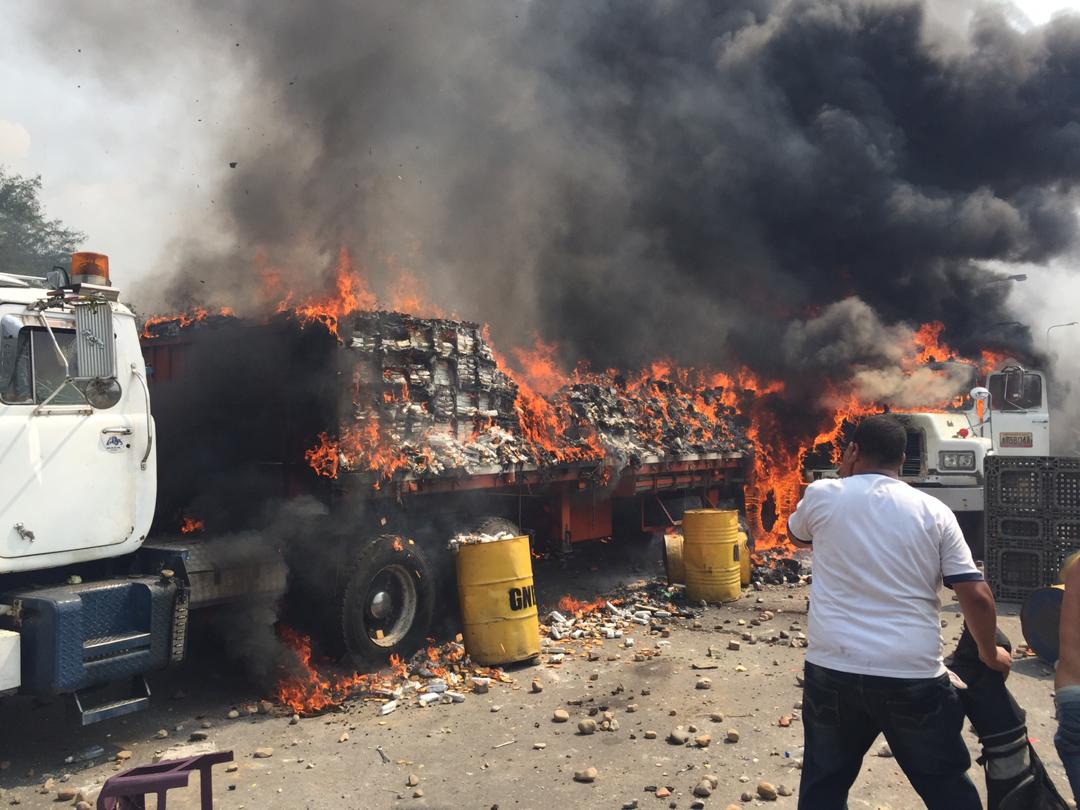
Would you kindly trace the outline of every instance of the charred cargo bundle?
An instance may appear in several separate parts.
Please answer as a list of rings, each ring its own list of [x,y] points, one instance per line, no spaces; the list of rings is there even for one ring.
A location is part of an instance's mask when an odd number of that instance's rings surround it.
[[[351,412],[341,421],[342,436],[354,438],[339,446],[345,470],[364,470],[363,454],[371,452],[370,444],[383,444],[389,452],[399,452],[398,465],[388,471],[385,464],[367,468],[385,472],[403,471],[415,475],[437,475],[450,470],[473,471],[533,462],[522,440],[515,405],[519,387],[499,369],[490,347],[477,324],[455,320],[420,318],[396,312],[360,312],[350,319],[351,335],[346,338],[343,365],[352,375]]]

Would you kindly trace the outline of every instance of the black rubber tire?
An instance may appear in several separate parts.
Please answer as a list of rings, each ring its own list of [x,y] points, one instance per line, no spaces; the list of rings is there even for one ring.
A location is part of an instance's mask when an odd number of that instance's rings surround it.
[[[391,655],[407,657],[424,644],[431,626],[437,594],[436,580],[425,555],[417,543],[394,535],[381,535],[366,543],[354,556],[340,599],[342,636],[347,660],[358,669],[386,666]],[[415,609],[411,624],[397,640],[378,643],[370,637],[366,606],[369,602],[369,592],[376,579],[390,568],[408,578],[415,591]]]

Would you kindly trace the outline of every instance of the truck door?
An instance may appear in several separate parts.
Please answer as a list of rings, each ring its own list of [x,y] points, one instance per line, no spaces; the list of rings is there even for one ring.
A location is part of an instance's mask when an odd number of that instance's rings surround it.
[[[64,379],[68,376],[57,346],[74,369],[76,339],[75,320],[67,313],[47,313],[51,333],[37,313],[9,313],[0,315],[0,570],[24,567],[3,562],[31,556],[41,558],[36,567],[64,565],[86,558],[86,550],[126,542],[135,531],[136,479],[142,448],[135,439],[141,425],[125,413],[124,403],[133,392],[127,392],[113,408],[91,408],[79,388]]]

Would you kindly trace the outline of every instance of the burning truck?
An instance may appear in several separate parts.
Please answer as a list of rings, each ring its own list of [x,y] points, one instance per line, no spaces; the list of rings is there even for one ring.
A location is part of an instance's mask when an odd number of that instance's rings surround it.
[[[142,340],[159,433],[158,457],[178,460],[161,467],[157,517],[162,531],[196,513],[210,535],[239,531],[258,522],[265,503],[305,497],[321,505],[305,516],[302,543],[290,536],[281,544],[291,573],[290,593],[336,635],[339,649],[356,668],[384,665],[389,656],[413,651],[428,636],[435,613],[456,602],[449,539],[463,532],[530,534],[535,552],[565,552],[581,541],[644,538],[679,524],[684,510],[710,504],[741,504],[750,464],[748,426],[733,403],[734,392],[717,380],[678,380],[653,369],[636,379],[611,374],[580,379],[545,398],[507,375],[478,324],[382,311],[357,311],[328,323],[284,313],[260,323],[216,314],[189,326],[174,318],[147,326]],[[227,401],[206,393],[228,390]]]
[[[84,723],[131,712],[148,704],[145,673],[184,659],[191,611],[214,605],[275,602],[285,591],[327,643],[357,669],[379,667],[420,646],[455,595],[448,539],[464,531],[528,533],[535,552],[565,552],[581,541],[644,538],[677,528],[686,509],[708,506],[741,507],[757,548],[784,544],[784,523],[800,494],[810,454],[837,447],[848,419],[877,408],[853,401],[838,407],[832,423],[815,436],[793,437],[784,422],[783,385],[742,371],[734,375],[694,371],[659,362],[634,375],[611,371],[554,375],[542,346],[524,359],[540,373],[514,375],[476,323],[379,310],[339,274],[337,294],[325,302],[283,302],[274,316],[242,320],[226,309],[150,319],[141,329],[109,281],[106,256],[79,253],[71,279],[0,275],[0,424],[7,438],[2,519],[11,527],[0,546],[0,693],[74,694]],[[975,419],[961,414],[908,414],[913,453],[927,487],[979,486],[978,460],[1020,430],[997,411],[1042,403],[1041,376],[1017,378],[1013,368],[974,401]],[[131,687],[102,698],[117,682]]]

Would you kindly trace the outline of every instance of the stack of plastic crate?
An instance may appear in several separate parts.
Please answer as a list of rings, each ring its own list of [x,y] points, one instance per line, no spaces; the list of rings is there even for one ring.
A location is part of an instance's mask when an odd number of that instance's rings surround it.
[[[986,506],[987,578],[997,598],[1004,601],[1023,601],[1032,591],[1056,582],[1061,565],[1070,554],[1080,550],[1080,459],[1049,457],[1024,457],[992,456],[986,460]]]

